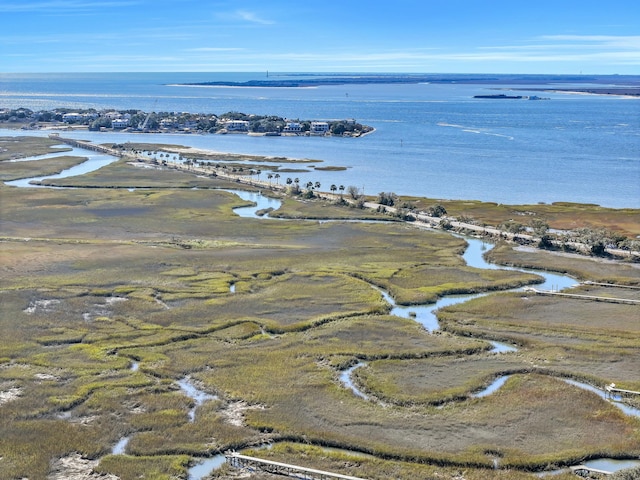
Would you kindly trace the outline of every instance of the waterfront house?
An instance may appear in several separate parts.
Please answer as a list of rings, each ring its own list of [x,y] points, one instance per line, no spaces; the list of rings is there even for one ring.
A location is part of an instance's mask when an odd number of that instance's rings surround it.
[[[68,123],[73,123],[81,121],[85,118],[83,114],[75,112],[71,112],[73,113],[67,113],[62,116],[62,118],[63,122]]]
[[[323,135],[329,132],[329,125],[327,122],[313,121],[315,122],[311,122],[310,130],[311,134],[322,135]]]
[[[116,129],[120,129],[125,128],[129,126],[129,119],[125,118],[116,118],[111,121],[112,125],[112,128]]]
[[[224,122],[225,127],[227,131],[245,131],[245,132],[249,130],[249,123],[248,121],[240,120],[228,120]]]
[[[283,132],[290,133],[300,133],[302,130],[302,125],[298,122],[287,121],[283,130]]]

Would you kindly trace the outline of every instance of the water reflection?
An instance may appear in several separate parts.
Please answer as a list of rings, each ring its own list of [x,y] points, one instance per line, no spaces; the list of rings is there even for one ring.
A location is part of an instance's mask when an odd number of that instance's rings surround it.
[[[361,367],[365,365],[364,363],[360,362],[345,370],[341,371],[340,376],[340,381],[357,396],[366,400],[370,398],[357,388],[351,379],[351,375],[354,370]]]
[[[121,455],[125,453],[126,447],[129,442],[129,437],[124,437],[119,440],[117,444],[113,447],[112,452],[113,455]]]
[[[268,210],[276,210],[280,207],[282,203],[280,200],[261,195],[259,192],[252,192],[240,190],[229,190],[225,189],[225,190],[238,196],[245,201],[249,201],[255,203],[251,206],[234,208],[233,211],[238,215],[245,218],[263,218],[269,215],[258,215],[257,212]]]
[[[489,340],[489,343],[493,345],[493,348],[489,351],[492,353],[502,353],[517,352],[518,348],[512,345],[509,345],[501,342],[493,341]]]
[[[222,466],[225,462],[225,456],[221,454],[201,461],[200,462],[188,469],[188,480],[201,480],[210,475],[212,471],[217,469]]]
[[[57,174],[47,175],[16,180],[5,182],[6,185],[20,187],[41,187],[43,186],[31,184],[34,182],[42,181],[46,179],[57,179],[82,175],[97,170],[118,160],[118,157],[82,150],[81,156],[86,157],[86,161],[72,167],[64,170]]]
[[[506,381],[510,378],[510,375],[506,375],[497,378],[486,388],[472,395],[472,397],[477,398],[481,398],[489,395],[497,391],[501,387],[503,386]]]
[[[620,470],[628,469],[636,467],[640,467],[640,460],[621,460],[606,458],[601,458],[584,462],[581,464],[589,467],[607,471],[612,472],[616,472]]]

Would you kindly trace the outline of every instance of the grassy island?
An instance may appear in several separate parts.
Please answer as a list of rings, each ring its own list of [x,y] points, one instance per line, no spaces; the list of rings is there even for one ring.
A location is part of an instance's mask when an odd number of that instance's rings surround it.
[[[126,155],[116,162],[88,175],[44,183],[75,188],[20,188],[0,185],[2,222],[0,268],[0,478],[42,480],[53,478],[187,479],[188,469],[201,459],[234,449],[268,459],[370,479],[534,479],[536,471],[555,469],[597,457],[636,458],[640,455],[640,421],[593,393],[566,382],[572,379],[601,388],[614,382],[621,389],[640,391],[640,341],[637,304],[542,295],[527,291],[499,292],[508,288],[538,284],[540,276],[506,269],[488,270],[468,267],[461,257],[466,241],[445,231],[420,228],[385,209],[359,208],[375,198],[348,201],[348,191],[320,192],[291,185],[269,190],[257,178],[238,183],[239,171],[205,175],[194,166],[183,168]],[[541,251],[505,240],[490,253],[494,262],[571,273],[582,284],[571,291],[600,298],[640,300],[640,267],[630,259],[620,260],[551,249]],[[638,212],[572,205],[526,206],[527,211],[548,210],[549,224],[569,222],[568,212],[581,211],[575,227],[606,228],[623,235],[638,232]],[[386,290],[398,304],[423,305],[450,293],[494,293],[438,311],[440,329],[430,333],[412,319],[394,316],[380,289]],[[56,139],[22,137],[0,143],[0,177],[6,181],[27,176],[25,167],[5,160],[48,151]],[[229,190],[259,190],[283,202],[277,211],[259,218],[239,217],[232,209],[248,204]],[[505,222],[507,206],[450,203],[443,208],[460,216]],[[29,176],[48,175],[61,167],[46,160],[29,162]],[[356,395],[339,379],[346,368],[358,365],[351,379],[367,399]],[[506,374],[506,383],[492,395],[477,397],[473,394]],[[492,340],[518,347],[514,353],[492,353]],[[207,394],[201,403],[184,393],[184,382]],[[224,465],[209,478],[236,479],[233,469]],[[433,204],[429,199],[405,199],[427,211]],[[265,165],[257,159],[226,158],[231,163]],[[112,449],[121,439],[127,439],[123,454]],[[254,472],[253,479],[279,478]],[[637,395],[625,402],[640,407]],[[553,478],[576,478],[567,472]]]

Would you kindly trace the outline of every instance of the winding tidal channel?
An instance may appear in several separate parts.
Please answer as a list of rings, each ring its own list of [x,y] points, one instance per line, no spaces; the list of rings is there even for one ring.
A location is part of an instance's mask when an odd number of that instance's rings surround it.
[[[394,300],[387,292],[372,286],[378,290],[392,307],[390,314],[418,321],[427,331],[432,332],[439,329],[436,311],[440,308],[468,301],[481,296],[494,294],[491,292],[468,295],[450,295],[440,298],[435,304],[404,306],[397,305]],[[87,157],[86,161],[58,174],[29,178],[6,182],[7,185],[24,188],[31,187],[44,188],[30,182],[46,179],[58,179],[90,173],[119,159],[118,158],[74,148],[70,153],[69,151],[15,160],[20,161],[40,160],[63,155],[70,155]],[[269,216],[257,213],[278,209],[281,204],[279,200],[263,196],[259,193],[236,190],[226,190],[255,205],[233,209],[240,217],[261,219]],[[512,269],[486,262],[482,255],[493,246],[480,239],[464,237],[468,245],[463,257],[468,266],[481,269]],[[576,280],[568,276],[533,270],[513,269],[536,274],[544,278],[544,282],[537,287],[543,290],[559,291],[575,286]],[[194,421],[198,405],[217,397],[198,389],[187,377],[177,382],[183,393],[194,400],[195,406],[189,413],[190,421]],[[199,462],[189,469],[189,480],[200,480],[224,463],[225,455],[217,455]],[[352,380],[352,371],[365,365],[362,361],[341,372],[340,379],[343,385],[365,401],[373,401],[367,394],[359,389]],[[640,461],[633,460],[621,462],[604,458],[591,461],[597,463],[597,467],[613,471],[623,468],[629,468],[640,465]],[[472,394],[476,398],[487,396],[499,389],[508,380],[508,375],[497,377],[494,382],[483,390]],[[491,341],[494,347],[491,352],[501,354],[518,351],[515,346]],[[640,410],[625,405],[614,398],[610,400],[626,414],[640,417]],[[112,448],[112,454],[124,454],[130,437],[124,437]],[[603,398],[607,398],[603,391],[589,385],[571,380],[565,380],[571,384],[594,392]],[[134,371],[139,366],[135,362],[131,367]]]

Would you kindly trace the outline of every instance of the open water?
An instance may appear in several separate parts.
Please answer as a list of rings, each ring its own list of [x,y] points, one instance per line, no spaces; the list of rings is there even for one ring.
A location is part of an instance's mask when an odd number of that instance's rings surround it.
[[[347,171],[320,171],[296,172],[302,183],[321,181],[323,191],[331,184],[354,185],[368,194],[384,192],[428,197],[492,201],[513,204],[549,203],[562,201],[598,204],[612,208],[640,207],[640,100],[621,97],[564,94],[523,91],[517,94],[550,97],[542,101],[473,99],[474,94],[501,93],[489,85],[443,84],[369,85],[344,85],[297,88],[191,87],[174,84],[205,81],[265,79],[265,74],[231,73],[160,73],[92,74],[0,74],[0,109],[24,107],[36,110],[57,108],[134,109],[219,114],[230,111],[277,115],[293,119],[324,120],[352,118],[376,128],[375,132],[362,138],[250,137],[243,135],[163,135],[74,132],[73,136],[103,142],[149,141],[187,145],[219,151],[323,160],[316,165],[347,166]],[[0,136],[16,133],[0,129]]]

